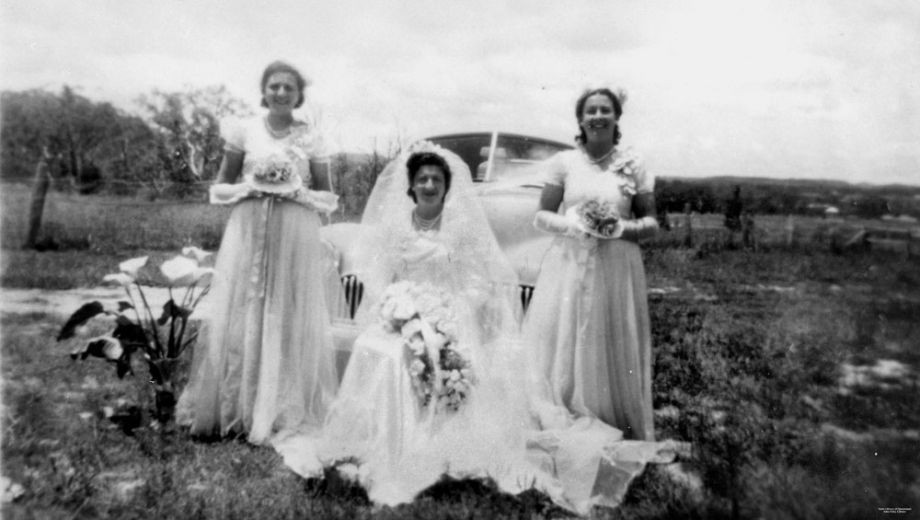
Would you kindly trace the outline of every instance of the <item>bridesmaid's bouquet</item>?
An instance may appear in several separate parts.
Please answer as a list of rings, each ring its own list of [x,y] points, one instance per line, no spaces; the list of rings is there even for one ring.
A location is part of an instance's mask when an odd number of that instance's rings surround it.
[[[401,336],[408,371],[420,406],[424,408],[434,404],[437,412],[456,412],[466,400],[475,381],[469,354],[458,346],[456,321],[451,310],[451,298],[449,293],[429,284],[417,284],[406,280],[391,285],[385,290],[380,306],[380,315],[387,330]]]
[[[575,214],[589,234],[602,238],[615,238],[619,232],[618,224],[620,217],[619,213],[615,207],[608,201],[597,199],[591,199],[580,204],[575,207]]]
[[[272,156],[259,162],[252,174],[251,185],[257,190],[263,192],[272,194],[291,193],[296,191],[301,188],[302,182],[299,175],[295,174],[293,166],[287,157],[277,156]]]

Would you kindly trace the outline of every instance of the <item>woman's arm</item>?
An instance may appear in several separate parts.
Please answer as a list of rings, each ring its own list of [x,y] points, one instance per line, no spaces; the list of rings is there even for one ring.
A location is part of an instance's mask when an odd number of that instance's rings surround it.
[[[564,187],[560,185],[550,184],[546,184],[541,193],[539,208],[535,216],[533,225],[538,229],[549,232],[575,237],[582,236],[585,234],[584,229],[577,222],[557,213],[558,210],[564,198]]]
[[[319,161],[310,160],[310,167],[312,182],[310,189],[321,191],[333,191],[331,176],[331,172],[330,161],[327,160]]]
[[[225,150],[215,182],[216,183],[222,183],[231,184],[236,183],[241,175],[244,156],[244,152]]]
[[[644,192],[633,195],[632,204],[632,211],[634,218],[621,220],[621,224],[623,228],[621,238],[637,242],[641,239],[648,238],[656,234],[659,227],[656,217],[655,219],[656,207],[654,193],[650,192]]]
[[[546,184],[542,190],[539,205],[539,209],[556,213],[564,198],[564,190],[563,186],[550,184]]]

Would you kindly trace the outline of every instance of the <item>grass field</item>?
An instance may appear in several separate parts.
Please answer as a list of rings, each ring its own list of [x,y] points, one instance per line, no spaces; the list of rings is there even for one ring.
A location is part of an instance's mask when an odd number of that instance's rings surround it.
[[[679,248],[660,243],[646,248],[653,330],[655,423],[659,437],[691,441],[694,452],[678,466],[651,467],[635,482],[619,510],[595,510],[594,518],[821,518],[836,519],[891,518],[881,508],[912,508],[906,519],[920,511],[920,408],[917,404],[920,349],[920,274],[915,257],[861,251],[833,255],[824,248],[766,248],[756,252],[706,246]],[[149,390],[141,377],[118,380],[103,363],[70,361],[67,346],[52,341],[64,318],[46,314],[4,314],[2,319],[2,475],[21,487],[21,496],[3,504],[3,518],[553,518],[566,515],[535,492],[511,498],[478,481],[440,483],[408,506],[374,509],[362,492],[333,476],[306,482],[285,469],[273,451],[236,440],[195,441],[181,431],[162,434],[143,427],[128,437],[99,412],[119,399],[147,404]],[[3,250],[3,286],[62,288],[93,285],[126,255],[103,247],[42,252]],[[184,241],[174,235],[160,244],[132,249],[166,257]],[[677,467],[699,481],[699,486],[678,483],[671,472]],[[11,219],[4,204],[4,245]]]

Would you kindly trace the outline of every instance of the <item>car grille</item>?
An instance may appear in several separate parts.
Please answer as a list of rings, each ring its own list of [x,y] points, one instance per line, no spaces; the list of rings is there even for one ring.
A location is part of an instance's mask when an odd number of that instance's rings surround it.
[[[342,293],[343,299],[338,297],[332,306],[333,310],[333,318],[344,320],[353,320],[357,310],[362,300],[364,291],[363,283],[354,275],[345,275],[341,277]],[[517,289],[522,313],[526,312],[533,295],[534,287],[529,285],[519,285]]]

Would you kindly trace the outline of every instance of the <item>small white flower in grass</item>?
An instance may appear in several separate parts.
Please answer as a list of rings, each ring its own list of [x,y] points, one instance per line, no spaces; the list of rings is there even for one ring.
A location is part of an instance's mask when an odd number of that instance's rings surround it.
[[[137,277],[137,273],[141,268],[145,266],[148,260],[148,256],[144,256],[142,257],[138,257],[123,261],[119,265],[120,272],[129,276],[133,279]]]
[[[105,275],[103,278],[103,283],[114,283],[119,285],[123,287],[129,287],[135,281],[134,277],[128,274],[121,272],[123,273],[117,273]]]
[[[207,261],[213,256],[213,252],[206,251],[202,249],[195,246],[187,246],[182,249],[182,255],[190,258],[194,258],[199,264],[203,263]]]
[[[178,256],[166,261],[161,264],[160,270],[172,286],[185,286],[194,283],[207,274],[213,273],[213,269],[207,268],[200,268],[195,260],[182,256]]]
[[[7,503],[17,500],[25,494],[25,489],[19,484],[13,481],[4,475],[3,477],[0,477],[0,501]]]

